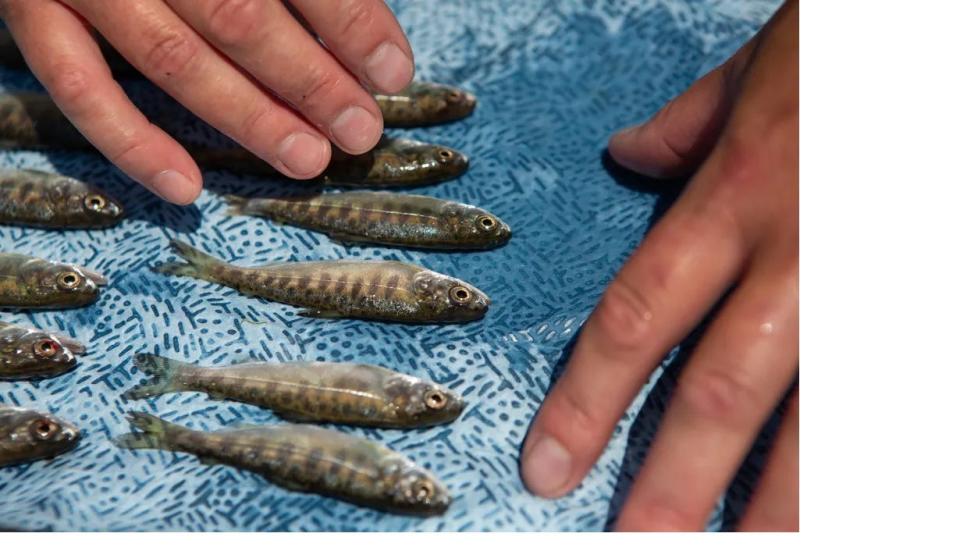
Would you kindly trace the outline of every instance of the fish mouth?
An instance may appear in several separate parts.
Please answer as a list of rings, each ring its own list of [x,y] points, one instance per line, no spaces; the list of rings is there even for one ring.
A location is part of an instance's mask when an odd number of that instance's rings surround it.
[[[100,286],[108,284],[108,278],[105,276],[99,273],[83,267],[76,268],[90,281],[96,285]]]
[[[65,349],[76,355],[84,355],[87,349],[85,345],[79,341],[68,336],[58,333],[53,333],[50,335],[58,340]]]

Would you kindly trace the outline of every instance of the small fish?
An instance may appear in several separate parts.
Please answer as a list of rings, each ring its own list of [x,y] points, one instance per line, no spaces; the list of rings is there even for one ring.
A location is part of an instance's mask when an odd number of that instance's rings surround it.
[[[432,249],[463,250],[488,249],[504,245],[512,234],[509,226],[491,213],[470,205],[418,195],[358,191],[338,193],[328,193],[291,199],[273,198],[261,198],[247,199],[235,196],[225,198],[230,207],[227,214],[259,216],[328,234],[331,238],[343,242],[370,243]]]
[[[476,105],[476,96],[465,91],[451,86],[436,83],[419,81],[411,83],[407,88],[394,94],[378,94],[374,96],[382,112],[385,126],[394,128],[427,126],[451,122],[465,118],[472,114]]]
[[[273,483],[290,490],[319,494],[394,513],[425,516],[440,515],[446,511],[452,500],[445,486],[429,472],[415,465],[410,459],[379,444],[347,434],[310,425],[287,425],[239,428],[207,432],[195,431],[163,420],[149,414],[135,412],[128,415],[131,426],[142,431],[122,435],[114,441],[119,447],[127,449],[157,449],[193,454],[206,463],[220,463],[260,474]]]
[[[76,340],[62,335],[0,322],[0,380],[38,379],[58,376],[73,370],[77,363],[76,355],[85,354],[85,347]]]
[[[80,430],[75,426],[50,414],[31,410],[0,405],[0,467],[52,458],[70,451],[76,447],[81,438]]]
[[[129,399],[139,399],[174,392],[203,392],[215,398],[234,400],[270,409],[290,421],[331,422],[362,426],[389,428],[410,428],[425,427],[452,422],[463,410],[464,403],[456,393],[438,384],[376,366],[349,363],[305,362],[272,363],[256,362],[216,368],[203,367],[148,354],[139,354],[133,362],[140,370],[155,375],[154,380],[130,390],[123,395]]]
[[[119,202],[94,186],[66,176],[34,170],[0,170],[0,223],[32,227],[60,229],[94,229],[111,227],[120,222],[124,215],[123,207]]]
[[[171,246],[187,263],[167,263],[154,268],[158,273],[196,278],[231,287],[245,294],[305,308],[300,315],[327,318],[349,318],[412,323],[452,323],[473,321],[483,317],[490,305],[490,299],[478,289],[460,280],[411,264],[392,261],[351,261],[347,260],[283,263],[252,267],[239,267],[226,263],[177,240],[171,240]]]
[[[467,171],[470,159],[462,153],[444,146],[408,139],[384,137],[371,151],[360,155],[348,155],[336,150],[327,169],[312,181],[326,186],[356,188],[400,188],[430,185],[457,178]],[[270,165],[243,148],[214,148],[188,147],[189,152],[203,169],[226,170],[240,174],[267,177],[283,177]]]
[[[100,286],[107,285],[107,279],[98,273],[75,265],[48,261],[40,258],[13,253],[0,253],[0,307],[25,308],[72,308],[86,306],[96,301],[100,292]]]

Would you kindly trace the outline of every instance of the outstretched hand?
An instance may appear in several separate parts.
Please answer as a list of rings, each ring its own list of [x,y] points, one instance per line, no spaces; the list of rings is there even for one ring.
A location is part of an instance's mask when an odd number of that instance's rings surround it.
[[[117,3],[98,0],[0,0],[0,13],[30,67],[63,112],[94,146],[129,176],[169,201],[185,205],[195,200],[203,184],[198,167],[181,145],[143,116],[113,78],[89,26],[93,27],[143,74],[199,116],[291,178],[315,177],[329,164],[332,142],[348,153],[360,154],[372,148],[382,135],[383,123],[379,108],[364,86],[379,92],[397,92],[410,82],[414,72],[412,50],[392,13],[382,0],[291,0],[286,3],[261,0],[125,0]],[[313,30],[323,41],[323,46],[311,35]]]
[[[696,173],[683,194],[626,263],[583,328],[567,369],[549,394],[530,429],[521,458],[523,479],[530,490],[545,497],[561,497],[577,486],[603,451],[618,420],[666,353],[690,332],[728,291],[733,289],[682,373],[676,393],[620,516],[618,530],[702,530],[714,504],[731,480],[763,424],[798,376],[798,85],[799,2],[789,0],[765,28],[726,63],[701,79],[645,124],[622,131],[611,139],[608,150],[617,162],[637,172],[658,178]],[[798,525],[798,398],[794,393],[766,468],[740,530],[796,530]]]

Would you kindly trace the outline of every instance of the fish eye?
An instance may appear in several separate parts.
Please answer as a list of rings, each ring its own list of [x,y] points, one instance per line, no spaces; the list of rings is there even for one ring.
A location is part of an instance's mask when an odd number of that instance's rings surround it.
[[[455,102],[460,100],[462,97],[462,93],[457,90],[453,90],[448,93],[448,99]]]
[[[447,403],[447,398],[442,392],[434,390],[435,391],[429,391],[425,396],[425,403],[428,408],[436,410],[442,409]]]
[[[81,282],[80,276],[71,271],[65,272],[58,275],[57,280],[58,285],[68,290],[77,288]]]
[[[30,431],[38,440],[48,440],[54,436],[59,429],[58,424],[47,419],[38,419],[31,424]]]
[[[39,341],[34,344],[34,352],[36,356],[43,358],[49,358],[55,356],[61,348],[57,342],[50,339],[45,339]]]
[[[100,211],[108,204],[105,198],[99,195],[93,195],[89,195],[85,198],[84,203],[85,207],[93,211]]]
[[[480,229],[488,231],[495,228],[497,224],[495,220],[492,217],[484,215],[485,216],[481,216],[477,219],[477,223]]]
[[[454,157],[454,152],[446,148],[442,148],[437,151],[437,156],[439,157],[439,161],[443,163],[450,162]]]
[[[452,301],[461,305],[469,303],[472,297],[471,291],[465,287],[460,285],[450,288],[449,295]]]
[[[426,481],[422,481],[417,484],[415,491],[415,497],[418,502],[423,502],[428,500],[432,498],[435,492],[433,486],[430,482]]]

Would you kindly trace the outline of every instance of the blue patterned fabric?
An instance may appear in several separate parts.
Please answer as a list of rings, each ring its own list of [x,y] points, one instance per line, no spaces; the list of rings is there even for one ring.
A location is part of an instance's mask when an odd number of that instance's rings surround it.
[[[1,166],[56,170],[100,185],[127,203],[131,218],[111,231],[68,233],[0,227],[1,249],[79,263],[108,274],[112,282],[97,305],[83,310],[2,315],[4,320],[64,331],[88,343],[91,352],[70,375],[36,383],[0,383],[0,402],[50,410],[81,425],[87,434],[77,451],[53,461],[0,470],[0,526],[24,529],[85,530],[601,530],[612,519],[659,418],[669,389],[655,388],[640,420],[636,417],[650,384],[622,421],[610,446],[580,488],[563,500],[542,500],[525,492],[518,475],[518,451],[527,428],[577,332],[612,276],[670,200],[656,185],[627,185],[601,161],[607,138],[615,129],[640,121],[734,51],[771,15],[779,2],[766,0],[660,1],[491,0],[391,2],[417,53],[418,77],[463,85],[477,94],[480,104],[472,119],[442,127],[394,133],[450,145],[471,155],[472,167],[463,178],[417,192],[478,204],[504,218],[516,231],[509,245],[496,251],[464,254],[417,252],[371,247],[343,247],[318,234],[257,219],[228,217],[218,193],[271,194],[304,190],[301,184],[207,172],[207,190],[194,208],[180,208],[161,203],[94,154],[4,152]],[[329,499],[276,488],[258,476],[222,466],[207,466],[188,455],[116,449],[109,438],[126,431],[125,411],[146,410],[197,429],[216,429],[234,424],[280,422],[272,414],[251,406],[211,400],[200,394],[176,394],[139,402],[125,402],[119,395],[143,377],[131,367],[132,354],[147,351],[214,365],[251,359],[270,360],[319,359],[376,363],[443,383],[461,392],[470,405],[453,425],[417,431],[343,429],[385,443],[438,473],[457,498],[445,517],[422,519],[382,514]],[[156,275],[148,267],[173,258],[166,246],[169,238],[179,237],[223,258],[241,263],[347,258],[407,260],[472,282],[494,298],[487,319],[470,325],[420,327],[297,318],[293,308],[249,298],[213,284]],[[136,79],[123,85],[148,113],[170,110],[170,99]],[[190,140],[211,140],[211,130],[177,110],[178,134]],[[0,70],[0,84],[7,89],[40,89],[28,74]],[[719,528],[722,516],[719,508],[710,527]]]

